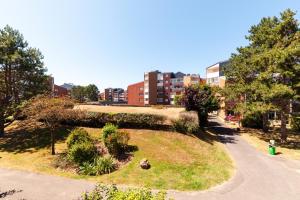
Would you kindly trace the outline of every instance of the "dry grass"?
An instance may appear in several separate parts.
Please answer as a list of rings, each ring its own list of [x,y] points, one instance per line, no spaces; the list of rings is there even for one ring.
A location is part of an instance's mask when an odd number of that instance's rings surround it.
[[[130,144],[138,147],[138,150],[132,153],[134,154],[132,161],[125,165],[120,169],[110,174],[96,177],[91,177],[78,175],[71,172],[64,171],[54,168],[52,164],[56,157],[50,155],[50,147],[49,132],[42,130],[35,132],[9,132],[6,137],[0,139],[0,166],[56,175],[74,178],[78,179],[81,178],[88,180],[128,185],[143,186],[160,189],[195,190],[202,190],[223,182],[229,179],[233,169],[233,165],[231,160],[224,149],[222,144],[214,140],[208,141],[200,140],[198,137],[185,135],[173,132],[146,130],[138,130],[126,129],[130,134]],[[61,135],[56,147],[58,153],[62,152],[66,149],[65,138],[69,132],[68,127],[57,133]],[[139,167],[139,163],[142,158],[147,158],[151,164],[150,170],[143,170]],[[100,138],[101,129],[85,128],[94,138]],[[30,142],[30,140],[35,140],[35,142]]]
[[[89,105],[79,105],[75,106],[75,109],[79,109],[88,111],[92,112],[96,112],[115,113],[146,113],[150,114],[163,115],[167,117],[169,119],[176,119],[178,118],[180,113],[185,111],[185,109],[183,108],[166,107],[160,108],[159,106],[159,109],[155,107],[143,107],[123,106],[107,106]]]
[[[268,153],[268,145],[270,140],[275,140],[276,142],[276,150],[279,156],[281,156],[290,159],[295,159],[300,160],[300,134],[298,133],[294,133],[290,132],[286,143],[280,143],[280,135],[278,131],[273,132],[269,133],[264,133],[261,131],[256,129],[252,129],[246,128],[241,131],[241,133],[242,137],[246,140],[252,145],[258,149],[263,152]]]

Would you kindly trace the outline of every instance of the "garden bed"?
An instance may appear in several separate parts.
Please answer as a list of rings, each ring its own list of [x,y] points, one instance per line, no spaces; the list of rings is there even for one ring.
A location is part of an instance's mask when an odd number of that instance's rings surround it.
[[[130,135],[129,144],[137,147],[136,151],[133,151],[130,161],[119,166],[117,170],[111,173],[98,176],[90,176],[78,174],[73,171],[65,170],[53,167],[53,163],[61,153],[65,152],[67,147],[65,139],[73,127],[67,127],[57,130],[58,140],[56,147],[57,155],[53,156],[50,155],[50,134],[45,130],[41,130],[32,132],[18,131],[14,126],[13,130],[8,131],[6,137],[0,139],[0,167],[13,168],[79,179],[84,179],[94,181],[98,181],[109,184],[117,184],[137,186],[142,186],[159,189],[194,190],[204,190],[228,180],[232,176],[233,165],[231,160],[223,148],[223,145],[216,141],[204,141],[195,136],[186,135],[174,132],[149,130],[125,129]],[[97,128],[83,128],[94,138],[99,138],[101,134],[101,129]],[[147,158],[152,166],[149,170],[144,170],[140,168],[139,163],[143,158]]]

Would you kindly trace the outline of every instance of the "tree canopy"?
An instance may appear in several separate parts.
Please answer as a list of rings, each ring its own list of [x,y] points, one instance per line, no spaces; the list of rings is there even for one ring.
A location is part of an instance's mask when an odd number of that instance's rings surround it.
[[[206,125],[207,125],[208,115],[208,113],[219,109],[219,103],[215,93],[212,91],[214,91],[211,86],[205,85],[191,85],[193,86],[186,87],[185,90],[184,94],[182,97],[183,104],[184,104],[187,111],[196,111],[198,114],[199,126],[202,127]]]
[[[265,117],[269,110],[279,111],[281,114],[281,128],[282,140],[286,140],[286,122],[290,109],[290,104],[292,100],[299,99],[300,79],[300,33],[299,24],[295,17],[295,13],[288,9],[281,13],[279,17],[267,17],[262,19],[258,24],[250,27],[249,34],[246,38],[250,41],[247,46],[238,48],[236,53],[231,55],[230,63],[226,69],[225,74],[227,79],[225,91],[227,98],[236,100],[236,110],[244,114],[251,112],[261,112]]]
[[[7,26],[0,30],[0,136],[4,134],[4,124],[5,118],[13,114],[18,106],[21,102],[50,89],[50,84],[48,84],[48,77],[45,75],[46,69],[43,62],[43,55],[38,49],[30,47],[20,32],[7,25]]]

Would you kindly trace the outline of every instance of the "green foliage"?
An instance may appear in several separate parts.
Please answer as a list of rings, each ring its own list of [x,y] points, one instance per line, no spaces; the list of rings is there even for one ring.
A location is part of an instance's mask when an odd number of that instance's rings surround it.
[[[177,119],[172,121],[172,125],[174,130],[181,133],[189,133],[194,134],[198,133],[199,129],[199,126],[197,114],[193,113],[183,113],[185,114],[180,114],[179,119]]]
[[[141,188],[123,190],[119,190],[116,186],[107,186],[102,184],[98,184],[93,191],[92,191],[88,193],[84,193],[82,196],[82,200],[101,200],[105,199],[110,200],[167,200],[166,193],[167,192],[160,191],[155,194],[149,189]]]
[[[86,175],[90,175],[94,176],[97,175],[108,174],[112,172],[115,168],[115,166],[114,161],[112,157],[98,157],[94,159],[94,162],[90,163],[91,162],[86,162],[81,165],[80,168],[80,173]]]
[[[87,131],[82,128],[77,128],[73,130],[68,137],[66,141],[68,148],[70,148],[75,144],[79,143],[83,143],[87,142],[88,143],[92,143],[92,139],[89,135]]]
[[[30,47],[20,32],[7,25],[2,29],[0,29],[0,100],[0,136],[4,135],[4,122],[5,118],[15,114],[18,107],[23,101],[25,101],[38,94],[51,91],[50,90],[48,79],[49,77],[45,75],[46,69],[43,62],[43,55],[38,49]]]
[[[213,91],[212,87],[211,87],[207,85],[194,85],[186,88],[183,97],[183,102],[187,111],[196,111],[198,114],[199,125],[202,127],[207,125],[208,113],[219,109],[219,103],[215,93]]]
[[[167,118],[161,115],[146,114],[126,113],[118,113],[114,114],[112,113],[108,113],[90,112],[74,111],[67,116],[63,122],[64,124],[74,126],[98,127],[103,127],[106,123],[111,123],[123,128],[143,128],[158,129],[162,127],[166,119]]]
[[[99,91],[96,85],[92,84],[89,85],[85,87],[85,92],[86,98],[90,101],[98,101],[98,95]]]
[[[241,121],[243,127],[256,128],[261,128],[263,127],[263,123],[262,114],[258,112],[253,113],[249,114],[248,114],[245,116],[244,117]]]
[[[232,55],[230,59],[230,64],[226,67],[225,74],[227,79],[225,93],[227,98],[235,100],[237,108],[244,108],[239,110],[239,112],[246,113],[250,104],[252,110],[259,112],[266,113],[273,108],[277,109],[285,116],[289,115],[289,101],[300,97],[300,69],[299,65],[300,53],[300,34],[299,23],[295,18],[295,13],[289,9],[280,14],[280,17],[271,17],[263,18],[260,23],[251,27],[249,31],[250,34],[246,37],[249,41],[249,45],[237,49],[237,53]],[[281,119],[282,129],[282,139],[286,140],[286,117],[282,117]],[[239,106],[243,104],[246,106]]]
[[[84,142],[82,143],[76,143],[69,148],[71,149],[68,149],[68,157],[69,159],[77,164],[81,165],[82,164],[85,162],[89,162],[93,161],[93,160],[97,154],[97,150],[95,146],[92,143],[88,142]]]
[[[85,101],[86,99],[90,101],[98,101],[98,95],[99,91],[96,85],[92,84],[91,84],[87,86],[74,86],[71,91],[71,94],[72,98],[80,102],[81,103]]]
[[[108,137],[104,139],[104,143],[108,150],[111,155],[117,156],[123,153],[124,153],[125,150],[128,144],[128,142],[130,138],[128,133],[127,132],[118,130],[119,131],[114,132],[107,136]]]
[[[86,95],[85,91],[85,87],[81,86],[74,86],[71,90],[71,97],[76,100],[80,102],[81,103],[85,101],[85,97]]]
[[[117,126],[111,123],[108,123],[103,127],[102,132],[102,138],[105,140],[112,134],[117,132],[118,128]]]
[[[182,105],[183,100],[183,96],[181,95],[175,95],[174,100],[174,104],[179,106]]]
[[[292,129],[296,131],[300,131],[300,115],[294,115],[293,117],[292,115],[291,123]]]

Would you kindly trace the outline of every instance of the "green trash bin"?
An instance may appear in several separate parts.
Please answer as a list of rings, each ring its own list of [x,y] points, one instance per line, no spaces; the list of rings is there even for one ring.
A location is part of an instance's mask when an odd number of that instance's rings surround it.
[[[269,149],[269,154],[272,155],[276,155],[276,150],[275,146],[271,146],[270,144]]]

